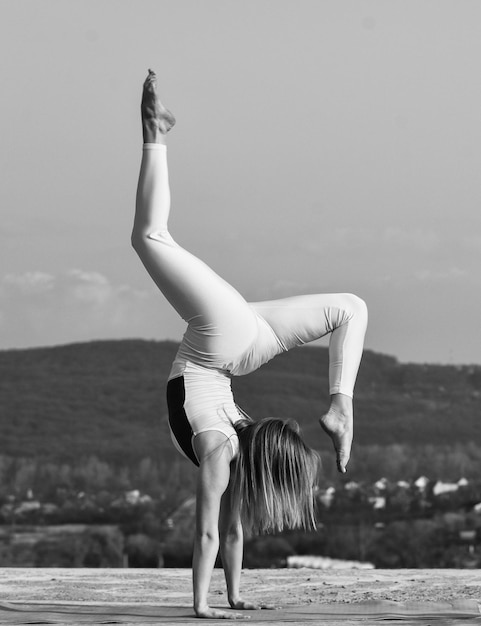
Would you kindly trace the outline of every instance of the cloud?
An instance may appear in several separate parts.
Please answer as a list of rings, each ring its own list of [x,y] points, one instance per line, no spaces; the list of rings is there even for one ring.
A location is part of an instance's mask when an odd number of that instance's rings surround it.
[[[404,229],[388,227],[382,231],[381,236],[382,241],[389,246],[394,245],[405,248],[413,248],[425,250],[432,250],[438,247],[441,242],[441,238],[439,234],[433,231],[425,230],[417,228],[409,229]]]
[[[64,277],[62,287],[66,294],[79,303],[99,309],[106,308],[119,304],[122,300],[129,299],[141,299],[147,296],[148,292],[133,289],[126,285],[112,285],[107,277],[97,272],[88,272],[77,269],[67,271]]]
[[[55,277],[50,274],[39,272],[28,272],[18,275],[8,274],[4,277],[0,285],[1,293],[5,291],[15,293],[30,294],[41,293],[53,289],[55,280]]]
[[[383,228],[371,227],[335,227],[321,229],[315,232],[315,237],[305,237],[304,249],[311,252],[317,252],[320,247],[346,248],[351,250],[357,248],[364,250],[370,247],[384,248],[391,253],[395,250],[402,251],[430,252],[438,248],[442,242],[442,237],[434,231],[417,228],[409,228],[387,227]]]
[[[415,272],[415,277],[420,281],[435,281],[439,282],[444,281],[456,281],[468,277],[470,273],[466,270],[455,267],[437,271],[430,269],[420,269]]]
[[[0,281],[0,348],[6,348],[48,345],[95,339],[130,337],[165,338],[178,338],[181,329],[179,324],[154,286],[148,290],[135,288],[126,284],[115,284],[106,276],[98,272],[71,269],[56,275],[35,271],[19,274],[7,274]]]

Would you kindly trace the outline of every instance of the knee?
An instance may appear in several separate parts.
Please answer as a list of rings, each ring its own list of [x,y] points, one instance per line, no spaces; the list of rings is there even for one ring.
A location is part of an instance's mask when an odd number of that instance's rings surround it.
[[[131,244],[135,251],[140,254],[154,242],[162,244],[168,244],[172,245],[174,243],[168,231],[154,231],[149,229],[134,227],[131,236]]]
[[[146,249],[147,245],[147,236],[142,232],[138,229],[133,229],[131,236],[131,244],[136,253],[142,258],[143,254]]]
[[[140,246],[141,241],[142,237],[138,231],[134,229],[131,234],[131,244],[133,248],[137,251]]]
[[[367,322],[368,314],[368,310],[366,302],[361,298],[355,295],[356,294],[345,294],[345,295],[349,302],[349,306],[353,313],[357,317],[361,318]]]

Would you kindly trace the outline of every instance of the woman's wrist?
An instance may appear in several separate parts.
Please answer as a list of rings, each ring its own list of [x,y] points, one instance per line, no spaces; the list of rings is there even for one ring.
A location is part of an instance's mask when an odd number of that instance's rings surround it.
[[[241,601],[241,597],[240,594],[235,594],[237,595],[228,595],[228,602],[231,607],[232,608],[236,608],[236,604],[237,604]]]
[[[209,609],[209,605],[206,601],[202,602],[195,602],[194,600],[194,606],[193,606],[195,614],[197,615],[201,614],[205,612]]]

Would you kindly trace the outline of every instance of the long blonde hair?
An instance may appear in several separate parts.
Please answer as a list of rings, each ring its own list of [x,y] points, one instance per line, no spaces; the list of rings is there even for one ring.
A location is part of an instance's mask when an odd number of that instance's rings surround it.
[[[300,528],[312,529],[316,527],[314,504],[314,489],[318,475],[320,463],[320,456],[305,444],[299,433],[299,425],[292,419],[266,418],[255,422],[249,419],[242,420],[235,425],[239,440],[239,452],[234,462],[231,490],[232,506],[238,507],[244,528],[254,533],[277,532],[287,528]]]

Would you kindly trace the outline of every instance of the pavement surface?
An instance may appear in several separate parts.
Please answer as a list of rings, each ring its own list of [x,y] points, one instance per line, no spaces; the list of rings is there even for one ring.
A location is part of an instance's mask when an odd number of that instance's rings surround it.
[[[263,601],[288,610],[292,618],[280,619],[276,623],[300,624],[307,620],[296,621],[296,607],[305,611],[311,605],[332,605],[334,612],[340,605],[382,601],[423,603],[431,606],[435,603],[470,600],[481,604],[481,570],[322,570],[300,569],[269,569],[265,570],[243,570],[241,591],[246,599]],[[145,607],[156,605],[175,608],[171,624],[191,624],[191,571],[187,569],[49,569],[0,568],[0,603],[25,603],[40,602],[59,606],[64,603],[86,606],[123,603],[130,606],[141,605]],[[227,607],[222,570],[215,570],[210,589],[210,601],[213,606]],[[440,614],[435,621],[429,621],[402,619],[402,624],[467,624]],[[343,625],[377,623],[377,619],[367,620],[359,615],[342,621]],[[342,623],[338,619],[325,618],[317,622],[325,626]],[[383,619],[382,624],[399,623],[398,619],[393,621]],[[141,622],[137,621],[131,623],[153,624],[152,620]],[[255,614],[251,614],[251,624],[256,622]],[[65,624],[81,623],[66,620]],[[211,620],[202,620],[206,625]]]

